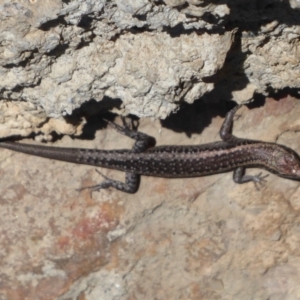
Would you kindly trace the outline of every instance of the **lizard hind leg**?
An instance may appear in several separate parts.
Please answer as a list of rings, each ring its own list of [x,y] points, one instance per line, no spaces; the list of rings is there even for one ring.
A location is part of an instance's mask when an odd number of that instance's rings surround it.
[[[79,191],[81,191],[85,189],[89,189],[91,192],[96,191],[98,191],[102,189],[106,189],[110,187],[112,187],[123,192],[130,193],[134,193],[138,190],[139,184],[139,180],[140,176],[138,174],[132,173],[126,173],[125,178],[125,183],[115,180],[109,178],[101,172],[98,170],[95,171],[100,174],[105,180],[99,184],[92,186],[82,187],[84,188],[79,189]]]
[[[135,140],[135,142],[131,151],[135,153],[139,153],[144,151],[155,144],[155,139],[152,137],[144,133],[137,131],[135,126],[134,126],[132,122],[131,126],[127,123],[125,118],[123,116],[122,119],[123,126],[121,126],[113,122],[106,120],[110,126],[111,126],[117,131],[121,134],[122,134]]]
[[[241,184],[246,183],[252,181],[255,185],[256,189],[259,190],[259,185],[262,186],[265,184],[266,180],[265,178],[269,176],[269,174],[262,176],[262,172],[256,175],[246,175],[245,172],[245,168],[243,167],[238,167],[238,168],[234,170],[233,177],[234,182]]]

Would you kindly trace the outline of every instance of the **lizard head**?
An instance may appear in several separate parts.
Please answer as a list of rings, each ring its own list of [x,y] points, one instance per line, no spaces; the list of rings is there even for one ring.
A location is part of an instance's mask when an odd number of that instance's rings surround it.
[[[275,150],[273,154],[273,160],[272,164],[275,168],[275,169],[279,176],[291,179],[296,179],[300,180],[300,158],[297,153],[290,149],[282,146],[280,150]]]

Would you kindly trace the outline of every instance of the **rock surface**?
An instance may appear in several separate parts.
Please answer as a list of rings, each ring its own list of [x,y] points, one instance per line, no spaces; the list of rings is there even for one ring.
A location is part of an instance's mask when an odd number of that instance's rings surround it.
[[[84,118],[109,108],[119,113],[166,120],[162,121],[141,120],[139,129],[156,138],[158,144],[197,144],[215,141],[226,112],[226,100],[243,101],[288,87],[296,89],[300,88],[299,40],[300,32],[299,1],[233,1],[167,0],[163,1],[145,0],[81,0],[15,1],[0,0],[0,137],[16,135],[27,136],[32,133],[43,133],[35,139],[51,141],[53,132],[77,137],[84,133],[93,141],[64,137],[53,144],[58,146],[115,149],[131,147],[132,142],[97,120],[86,124]],[[114,190],[104,190],[98,193],[79,192],[75,189],[100,182],[102,178],[90,167],[48,160],[0,150],[0,221],[0,299],[60,299],[114,300],[139,299],[272,299],[300,299],[299,218],[299,183],[270,175],[265,186],[258,192],[252,184],[236,185],[229,173],[200,178],[175,180],[143,177],[138,193],[130,196]],[[295,98],[286,95],[277,100],[267,98],[261,107],[240,109],[241,118],[236,121],[234,131],[237,136],[280,143],[292,148],[299,153],[300,105]],[[124,179],[122,173],[104,170],[109,177]],[[202,97],[207,105],[194,101]],[[94,134],[96,128],[105,129]],[[259,170],[248,170],[254,174]]]
[[[286,299],[298,299],[300,274],[299,246],[300,234],[298,225],[300,221],[299,183],[281,178],[270,174],[265,185],[258,192],[252,183],[237,186],[232,180],[232,173],[189,179],[170,179],[143,177],[138,192],[132,196],[111,189],[91,194],[87,191],[77,192],[77,188],[94,184],[102,180],[94,168],[38,158],[1,149],[1,201],[0,220],[1,299],[88,299]],[[267,99],[264,106],[252,109],[244,108],[240,110],[241,117],[235,122],[234,131],[236,136],[281,143],[299,152],[300,104],[294,98],[285,97],[278,101]],[[189,122],[182,127],[178,121],[183,116],[174,117],[173,130],[167,129],[172,124],[166,121],[162,126],[160,122],[141,121],[140,130],[156,137],[158,144],[197,144],[218,140],[218,131],[223,121],[225,111],[219,109],[219,105],[189,106],[179,112],[190,116]],[[94,141],[90,142],[64,138],[54,146],[81,147],[130,148],[133,142],[109,128],[98,132]],[[115,171],[103,170],[107,176],[122,180],[124,175]],[[190,139],[183,132],[175,134],[174,130],[189,132]],[[260,170],[248,170],[247,173],[256,174]]]

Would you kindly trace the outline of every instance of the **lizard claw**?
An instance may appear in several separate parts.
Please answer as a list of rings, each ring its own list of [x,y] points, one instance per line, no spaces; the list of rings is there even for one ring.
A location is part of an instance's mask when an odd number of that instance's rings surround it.
[[[258,191],[260,190],[260,187],[263,187],[267,181],[265,178],[269,176],[269,174],[267,174],[263,176],[262,175],[261,177],[262,173],[261,171],[260,173],[254,176],[253,177],[253,181],[255,186]]]
[[[101,175],[104,179],[109,180],[111,179],[109,178],[100,171],[97,169],[95,169],[96,172]]]
[[[124,128],[121,126],[117,124],[112,121],[106,119],[102,119],[105,121],[112,127],[116,130],[119,131],[124,131]]]
[[[233,118],[235,122],[236,121],[239,119],[241,119],[239,118],[243,115],[239,114],[235,114]]]
[[[87,186],[77,189],[76,190],[80,192],[87,189],[90,190],[91,195],[93,193],[91,192],[98,191],[101,189],[108,188],[107,183],[112,180],[109,178],[100,171],[97,169],[94,170],[99,174],[106,180],[102,182],[102,183],[91,186]]]
[[[121,133],[126,135],[126,132],[134,131],[134,132],[136,131],[138,127],[138,123],[136,124],[135,125],[134,120],[130,119],[131,120],[130,125],[127,121],[125,117],[121,116],[121,118],[123,126],[120,125],[116,123],[106,119],[102,119],[105,121],[116,130]]]
[[[121,116],[121,118],[123,125],[125,129],[130,130],[136,131],[138,127],[139,123],[138,125],[138,120],[136,124],[135,124],[133,119],[130,118],[130,125],[127,121],[128,118],[127,118],[123,116]]]

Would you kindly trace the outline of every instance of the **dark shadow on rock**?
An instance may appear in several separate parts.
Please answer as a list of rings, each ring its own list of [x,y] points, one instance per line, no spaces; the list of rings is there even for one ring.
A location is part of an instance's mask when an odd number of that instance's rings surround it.
[[[207,83],[213,83],[214,85],[213,90],[205,94],[203,98],[208,102],[219,102],[223,101],[234,100],[232,96],[232,92],[242,90],[249,84],[249,80],[244,71],[243,65],[247,55],[246,53],[242,53],[241,48],[241,40],[237,34],[233,43],[226,56],[225,61],[223,66],[217,73],[212,76],[203,78],[203,81]]]
[[[198,100],[192,104],[183,104],[179,110],[164,120],[161,121],[161,125],[164,127],[180,133],[184,132],[188,137],[195,133],[199,134],[207,127],[211,124],[213,118],[217,116],[225,117],[227,112],[231,110],[236,104],[232,101],[225,101],[218,103],[208,103],[205,101]]]
[[[75,125],[81,123],[83,117],[87,120],[83,128],[82,133],[79,137],[75,138],[91,140],[95,138],[96,131],[107,127],[107,123],[105,120],[113,121],[115,119],[116,115],[110,112],[114,107],[120,109],[122,102],[120,99],[114,99],[106,96],[100,101],[96,101],[94,98],[89,101],[85,102],[78,108],[74,110],[71,116],[64,117],[67,122]]]
[[[272,98],[276,100],[279,100],[288,96],[291,96],[297,99],[300,99],[300,88],[291,88],[287,87],[283,89],[278,91],[270,88],[268,90],[268,97]]]

